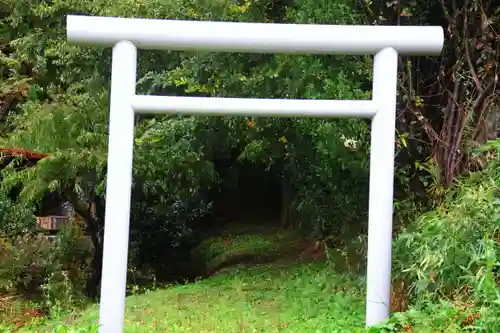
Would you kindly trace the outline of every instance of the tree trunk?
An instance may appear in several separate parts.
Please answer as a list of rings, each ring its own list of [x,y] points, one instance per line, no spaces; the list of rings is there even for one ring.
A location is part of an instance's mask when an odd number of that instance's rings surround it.
[[[101,281],[102,269],[102,265],[103,251],[102,246],[95,246],[96,244],[94,242],[94,253],[91,264],[90,270],[90,274],[86,284],[86,296],[92,299],[98,298],[99,290],[99,285]]]
[[[95,250],[91,265],[91,273],[87,282],[86,290],[89,298],[96,298],[99,293],[99,287],[101,280],[102,273],[103,251],[104,216],[105,209],[102,202],[99,198],[95,198],[91,204],[92,217],[94,217],[89,224],[93,224],[93,229],[92,233],[94,248]]]
[[[75,210],[84,220],[87,231],[92,241],[94,252],[90,267],[89,277],[86,284],[85,292],[87,297],[94,299],[98,296],[99,286],[101,280],[103,251],[103,238],[102,240],[104,225],[104,206],[99,198],[92,196],[88,203],[79,198],[73,190],[66,190],[65,193]]]
[[[281,182],[281,215],[280,213],[281,227],[286,229],[290,224],[290,205],[293,199],[293,193],[292,188],[290,184],[283,174]]]

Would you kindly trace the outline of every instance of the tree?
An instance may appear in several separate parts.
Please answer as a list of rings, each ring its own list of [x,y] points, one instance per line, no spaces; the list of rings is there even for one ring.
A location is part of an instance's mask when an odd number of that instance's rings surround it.
[[[357,19],[350,2],[340,3],[307,0],[275,3],[267,2],[261,7],[249,0],[237,3],[225,1],[169,3],[158,1],[143,3],[116,1],[103,3],[99,0],[80,2],[62,0],[57,2],[3,0],[0,11],[7,34],[2,44],[2,74],[5,78],[0,90],[5,112],[3,145],[13,147],[21,147],[51,155],[32,168],[10,173],[5,180],[6,186],[22,185],[21,199],[35,204],[47,191],[56,192],[68,199],[84,219],[96,249],[87,291],[92,296],[96,294],[100,273],[104,219],[110,50],[66,45],[64,19],[70,13],[116,16],[207,20],[354,23]],[[293,186],[284,203],[294,216],[294,225],[313,228],[318,235],[341,231],[341,225],[361,224],[362,214],[351,214],[365,211],[367,192],[367,123],[361,120],[263,119],[248,118],[164,117],[154,118],[137,116],[132,205],[132,260],[144,265],[151,264],[159,271],[166,269],[160,263],[165,244],[171,249],[178,249],[185,235],[190,233],[189,222],[207,213],[211,205],[205,193],[221,181],[213,162],[224,157],[232,163],[261,163],[267,173]],[[280,97],[288,98],[368,98],[370,65],[366,57],[353,57],[155,52],[140,52],[138,89],[141,93],[192,96]]]
[[[410,187],[420,192],[424,189],[424,195],[436,199],[441,198],[445,188],[452,187],[456,178],[464,171],[484,167],[485,157],[473,157],[471,153],[473,149],[499,136],[498,83],[499,36],[496,32],[499,28],[498,12],[494,1],[482,0],[446,1],[438,0],[402,1],[377,1],[367,8],[368,18],[371,23],[380,24],[417,25],[424,24],[444,26],[445,40],[442,57],[402,57],[400,65],[400,93],[402,106],[398,120],[400,154],[398,162],[408,171],[408,175],[415,180]]]

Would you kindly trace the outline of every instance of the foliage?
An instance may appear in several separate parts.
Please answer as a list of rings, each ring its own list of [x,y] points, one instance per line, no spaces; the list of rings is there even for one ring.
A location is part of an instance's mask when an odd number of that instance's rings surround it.
[[[329,120],[274,118],[235,118],[229,117],[218,120],[199,120],[204,128],[205,143],[212,139],[213,145],[205,145],[204,152],[208,158],[224,158],[245,163],[263,163],[265,169],[276,177],[294,185],[291,207],[295,224],[320,235],[338,232],[342,225],[359,224],[366,209],[367,165],[368,135],[368,125],[360,120]],[[168,93],[182,89],[190,95],[245,97],[336,99],[365,99],[369,97],[366,82],[371,76],[369,58],[317,56],[215,54],[198,54],[186,56],[180,66],[167,72],[145,73],[139,84],[164,81],[163,86],[156,84],[148,93]],[[352,23],[358,19],[347,2],[335,2],[300,1],[286,12],[284,20],[297,23],[323,23],[334,19],[339,23]],[[248,21],[253,20],[249,11],[235,17],[242,20],[249,14]],[[206,134],[209,128],[216,128],[218,133]],[[357,142],[356,147],[346,146],[346,142]],[[170,83],[173,87],[166,88],[164,83]],[[340,222],[336,215],[344,216]],[[351,214],[355,211],[359,212],[356,217]]]
[[[10,131],[4,141],[4,145],[26,148],[41,152],[46,152],[51,155],[32,168],[21,170],[12,170],[5,178],[6,186],[22,185],[21,199],[34,205],[49,191],[58,193],[70,201],[79,214],[84,217],[96,251],[96,259],[93,265],[95,278],[99,276],[104,214],[107,138],[107,113],[108,105],[107,86],[109,66],[109,50],[87,49],[66,45],[64,27],[59,23],[66,13],[83,12],[103,15],[110,14],[103,2],[95,1],[80,2],[60,1],[52,3],[27,1],[21,2],[5,1],[3,19],[10,26],[2,49],[10,60],[7,64],[24,62],[24,67],[8,67],[1,73],[11,80],[26,79],[28,92],[9,105],[10,115],[5,122]],[[198,201],[184,202],[184,194],[191,195],[190,188],[167,188],[160,186],[158,180],[168,172],[190,172],[189,167],[180,161],[178,166],[165,170],[158,168],[166,165],[164,161],[157,165],[156,172],[152,172],[150,159],[154,159],[164,147],[160,145],[142,144],[139,140],[136,149],[136,161],[143,164],[136,169],[142,176],[135,181],[142,186],[136,186],[136,197],[144,202],[134,202],[135,212],[133,226],[144,227],[142,235],[142,245],[151,245],[142,249],[146,253],[156,246],[156,251],[163,252],[165,244],[177,244],[185,221],[181,218],[180,224],[170,223],[173,227],[168,234],[172,241],[157,240],[168,235],[156,231],[165,229],[160,223],[167,225],[171,217],[165,207],[176,201],[197,207]],[[168,14],[158,11],[156,6],[137,6],[119,1],[109,7],[115,15],[135,16],[139,12],[148,16],[163,16]],[[154,63],[166,55],[157,53],[149,57],[142,57],[141,62]],[[182,154],[189,152],[189,147],[179,145],[180,151],[172,153],[181,159],[190,157]],[[161,198],[154,207],[145,205],[154,198]],[[167,12],[179,7],[163,5]],[[92,288],[95,293],[98,280],[94,279]],[[138,126],[138,137],[142,136],[140,129],[148,126]],[[147,242],[148,238],[156,237],[156,242]],[[93,212],[89,211],[91,206],[97,209]],[[172,63],[171,59],[160,63]],[[148,175],[158,178],[152,180]],[[188,211],[193,207],[184,207]],[[143,188],[150,183],[150,188]]]
[[[498,289],[499,278],[498,271],[500,264],[499,258],[500,206],[499,196],[500,168],[497,160],[493,159],[489,166],[482,172],[474,173],[460,180],[445,202],[434,210],[422,215],[397,237],[395,244],[395,270],[399,278],[409,282],[413,306],[409,312],[393,317],[390,326],[396,328],[410,324],[415,329],[426,327],[434,330],[438,329],[449,332],[464,330],[468,328],[485,332],[496,332],[500,327],[498,316],[498,307],[500,303],[500,295]]]
[[[2,243],[2,251],[0,257],[0,278],[1,284],[0,293],[28,295],[35,298],[43,295],[43,301],[46,308],[53,310],[56,306],[60,309],[67,309],[78,304],[86,276],[87,267],[89,263],[90,252],[88,245],[81,236],[81,230],[77,227],[72,227],[58,235],[52,243],[47,236],[36,234],[30,234],[18,236],[11,239],[3,238]]]
[[[65,40],[64,16],[70,13],[138,17],[214,20],[314,23],[351,23],[357,20],[349,1],[336,2],[303,0],[283,11],[270,2],[261,6],[247,0],[238,4],[225,1],[148,2],[139,4],[121,1],[103,2],[99,0],[79,2],[62,0],[57,2],[3,0],[2,15],[7,30],[2,42],[2,75],[10,85],[4,89],[9,101],[4,122],[6,133],[3,145],[21,147],[50,154],[33,168],[17,171],[10,169],[5,181],[7,186],[22,186],[21,200],[35,204],[49,191],[65,197],[85,220],[96,250],[91,287],[95,293],[99,275],[104,217],[108,113],[109,50],[70,46]],[[174,269],[173,263],[185,261],[186,251],[180,248],[185,237],[191,233],[189,223],[208,213],[211,206],[206,194],[223,180],[213,164],[215,159],[228,159],[234,164],[260,162],[276,178],[294,184],[290,206],[295,224],[320,234],[339,233],[346,225],[359,225],[366,211],[368,128],[366,123],[359,120],[267,119],[183,117],[144,118],[137,117],[132,205],[132,259],[138,267],[155,263],[157,270]],[[140,52],[138,90],[147,94],[303,98],[368,98],[366,82],[371,76],[369,58],[315,56],[157,52]],[[12,85],[24,89],[14,94]],[[166,261],[165,252],[175,256]],[[345,142],[357,142],[355,146]]]
[[[2,293],[14,293],[20,290],[24,291],[28,289],[32,281],[39,282],[42,269],[50,264],[49,259],[50,249],[46,240],[36,236],[31,235],[29,236],[20,236],[15,239],[11,240],[7,238],[2,239],[1,266],[1,279]]]
[[[487,0],[446,1],[440,0],[394,0],[366,2],[365,10],[370,24],[425,25],[443,26],[444,44],[442,57],[421,57],[407,56],[401,57],[400,65],[399,86],[400,103],[398,113],[398,155],[400,198],[417,193],[416,199],[431,204],[442,199],[446,188],[452,187],[462,172],[481,169],[486,165],[484,158],[471,155],[473,149],[499,136],[500,124],[498,102],[499,75],[498,56],[500,48],[499,30],[500,18],[495,1]]]
[[[21,202],[13,202],[4,188],[0,188],[0,235],[2,235],[10,237],[21,234],[26,233],[35,229],[35,218],[32,207]]]
[[[400,313],[395,313],[388,322],[377,326],[367,331],[372,332],[378,332],[382,333],[397,332],[458,332],[481,332],[490,333],[497,332],[500,327],[498,319],[498,306],[493,306],[487,307],[458,302],[441,301],[439,302],[428,302],[421,304],[418,309],[413,308],[406,312]]]
[[[453,293],[466,294],[474,293],[479,300],[487,300],[498,296],[495,292],[496,283],[495,274],[499,264],[499,246],[498,242],[500,203],[498,199],[498,182],[500,178],[498,164],[490,166],[491,172],[476,174],[457,185],[456,191],[444,205],[431,212],[424,214],[405,231],[399,234],[396,244],[396,253],[400,254],[396,259],[399,269],[409,280],[414,282],[413,286],[415,294],[421,294],[428,292],[435,297],[449,296]],[[471,290],[462,290],[465,285]]]
[[[146,264],[152,264],[158,274],[172,278],[188,274],[185,266],[188,260],[188,249],[184,248],[183,239],[191,233],[187,222],[201,218],[209,211],[210,205],[204,197],[204,191],[210,188],[217,178],[213,165],[203,157],[201,149],[196,143],[196,118],[172,118],[159,122],[153,120],[144,125],[144,130],[136,140],[136,150],[134,166],[134,177],[132,201],[132,230],[133,248],[137,249],[135,261],[141,268]],[[165,248],[170,250],[165,254]]]

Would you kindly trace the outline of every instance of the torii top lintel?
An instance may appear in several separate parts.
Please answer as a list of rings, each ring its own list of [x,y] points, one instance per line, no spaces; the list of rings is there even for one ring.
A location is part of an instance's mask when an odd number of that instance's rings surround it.
[[[67,38],[70,43],[74,44],[110,47],[120,41],[127,40],[133,43],[140,49],[156,49],[186,51],[240,52],[257,53],[337,54],[358,55],[376,54],[380,50],[390,47],[395,49],[399,54],[412,55],[437,55],[441,53],[444,42],[444,32],[441,26],[391,26],[345,25],[287,24],[197,21],[167,20],[69,15],[67,19]]]

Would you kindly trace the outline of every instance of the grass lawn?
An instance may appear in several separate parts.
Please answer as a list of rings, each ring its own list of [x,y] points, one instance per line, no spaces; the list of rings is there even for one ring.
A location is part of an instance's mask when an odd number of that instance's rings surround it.
[[[192,333],[215,332],[220,333],[249,332],[351,332],[364,331],[364,283],[362,278],[347,277],[335,272],[335,268],[325,263],[298,264],[291,261],[278,264],[270,263],[248,267],[235,264],[232,269],[198,282],[156,290],[128,297],[126,304],[125,332],[165,332]],[[222,258],[234,257],[227,252],[235,252],[238,256],[253,253],[261,255],[267,251],[279,251],[276,240],[280,239],[286,244],[292,237],[271,232],[266,234],[234,233],[227,233],[232,242],[227,242],[223,236],[215,237],[213,245],[201,244],[206,256],[219,264]],[[98,317],[97,307],[92,306],[74,321],[64,319],[33,323],[18,332],[97,332],[96,325]],[[215,248],[210,254],[209,248]]]

